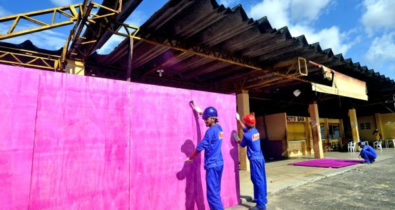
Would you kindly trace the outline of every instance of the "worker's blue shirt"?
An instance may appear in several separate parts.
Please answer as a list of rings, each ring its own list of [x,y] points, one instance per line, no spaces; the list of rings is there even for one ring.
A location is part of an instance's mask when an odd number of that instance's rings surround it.
[[[376,149],[374,149],[370,146],[369,145],[365,145],[362,149],[360,153],[362,157],[363,156],[366,154],[369,158],[370,159],[375,159],[377,158],[377,154],[375,150]]]
[[[244,147],[247,146],[247,155],[250,160],[261,159],[263,159],[263,156],[260,143],[260,138],[259,133],[256,128],[253,128],[249,129],[245,128],[243,129],[244,133],[243,138],[240,144],[240,146]]]
[[[219,166],[223,166],[223,160],[221,148],[223,137],[223,131],[220,125],[216,124],[212,126],[206,131],[206,132],[202,141],[198,144],[196,149],[200,152],[200,151],[205,150],[205,169]]]

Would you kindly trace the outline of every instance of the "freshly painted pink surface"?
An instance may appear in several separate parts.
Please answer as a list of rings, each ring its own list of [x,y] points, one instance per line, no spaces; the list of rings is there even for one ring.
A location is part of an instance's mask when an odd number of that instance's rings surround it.
[[[33,174],[30,206],[36,209],[54,208],[59,209],[128,209],[129,202],[129,133],[130,123],[129,96],[128,83],[63,74],[45,73],[40,74],[39,93],[35,139],[35,149],[33,165]]]
[[[192,98],[202,109],[209,105],[217,108],[219,113],[219,120],[224,132],[224,141],[222,145],[222,150],[225,163],[222,180],[222,199],[224,206],[228,207],[238,203],[236,188],[236,183],[235,160],[237,164],[237,155],[230,139],[232,130],[235,130],[236,124],[234,114],[236,109],[234,95],[226,95],[195,91],[138,84],[134,84],[132,90],[132,126],[132,135],[131,160],[132,164],[131,173],[133,177],[131,181],[131,188],[133,192],[138,192],[131,195],[132,209],[149,209],[156,205],[164,209],[193,209],[194,205],[196,209],[208,208],[206,197],[206,187],[203,154],[199,156],[191,163],[184,162],[187,156],[191,155],[206,130],[203,120],[195,115],[189,106],[189,102]]]
[[[219,120],[225,134],[222,149],[225,164],[222,180],[222,199],[225,208],[238,203],[237,147],[231,139],[231,132],[237,128],[234,116],[236,108],[234,95],[228,95],[103,79],[64,74],[0,65],[0,154],[0,206],[9,209],[92,209],[209,209],[206,198],[205,173],[203,166],[203,154],[199,155],[193,162],[185,163],[186,156],[191,154],[206,130],[203,121],[189,108],[189,101],[193,99],[201,108],[211,105],[219,110]]]
[[[31,177],[33,146],[35,124],[39,76],[36,72],[30,71],[22,71],[15,67],[0,65],[0,209],[26,209],[29,201],[29,193]]]

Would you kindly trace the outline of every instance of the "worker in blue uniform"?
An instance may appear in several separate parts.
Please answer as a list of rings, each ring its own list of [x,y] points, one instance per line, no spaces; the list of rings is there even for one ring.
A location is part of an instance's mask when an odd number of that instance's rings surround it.
[[[377,156],[375,149],[368,145],[365,145],[365,142],[359,142],[358,145],[363,149],[360,152],[360,156],[364,159],[366,163],[373,163],[375,160]]]
[[[202,117],[208,129],[205,134],[203,139],[201,141],[197,146],[195,151],[191,156],[187,158],[187,161],[190,161],[202,151],[205,150],[204,159],[204,166],[206,173],[207,199],[211,210],[223,210],[223,206],[220,195],[221,185],[221,181],[224,163],[221,148],[222,143],[223,139],[223,131],[220,125],[216,123],[218,122],[217,116],[218,118],[217,110],[213,107],[207,107],[202,114]]]
[[[252,113],[243,117],[244,124],[241,120],[238,114],[237,119],[239,124],[243,129],[244,133],[242,141],[238,140],[238,143],[243,147],[247,146],[247,156],[250,162],[251,178],[253,183],[254,191],[254,201],[256,202],[256,206],[252,209],[266,209],[267,197],[266,172],[265,174],[265,162],[263,154],[261,149],[260,138],[259,133],[255,127],[256,123],[255,117]]]

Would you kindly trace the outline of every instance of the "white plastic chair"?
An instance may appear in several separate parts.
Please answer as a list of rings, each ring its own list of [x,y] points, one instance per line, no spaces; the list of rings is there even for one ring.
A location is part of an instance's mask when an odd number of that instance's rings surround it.
[[[349,142],[348,145],[348,152],[355,152],[356,150],[356,143],[352,141],[353,142]]]
[[[385,148],[390,148],[390,145],[389,145],[392,140],[392,145],[394,148],[395,150],[395,139],[387,139],[383,141],[385,142]]]
[[[381,151],[383,151],[382,146],[382,141],[375,141],[373,144],[374,148],[378,150],[379,149]]]
[[[393,144],[393,148],[395,149],[395,139],[388,139],[386,140],[385,141],[385,146],[386,148],[390,148],[389,143],[391,140]]]

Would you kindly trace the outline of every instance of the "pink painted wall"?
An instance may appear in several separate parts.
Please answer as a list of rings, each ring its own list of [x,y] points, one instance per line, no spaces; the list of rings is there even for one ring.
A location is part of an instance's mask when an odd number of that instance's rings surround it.
[[[71,75],[0,65],[0,153],[0,205],[6,209],[89,209],[209,209],[206,198],[205,173],[203,166],[203,153],[190,164],[183,161],[191,154],[206,130],[203,121],[194,114],[188,104],[192,99],[203,108],[210,105],[215,106],[219,112],[219,119],[225,135],[222,150],[225,164],[222,180],[222,200],[225,207],[236,205],[238,201],[237,147],[231,140],[231,132],[237,129],[234,114],[236,109],[235,96],[197,91]]]

